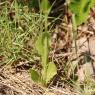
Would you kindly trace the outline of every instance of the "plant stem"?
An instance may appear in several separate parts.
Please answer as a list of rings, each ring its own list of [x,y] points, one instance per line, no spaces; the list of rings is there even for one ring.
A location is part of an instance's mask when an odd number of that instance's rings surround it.
[[[77,38],[77,27],[76,23],[75,14],[73,14],[72,17],[73,31],[73,39],[75,47],[76,55],[77,53],[77,40],[76,42]]]

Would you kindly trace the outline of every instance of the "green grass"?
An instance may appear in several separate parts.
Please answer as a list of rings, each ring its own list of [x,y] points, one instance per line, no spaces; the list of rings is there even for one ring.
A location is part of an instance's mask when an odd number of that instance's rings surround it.
[[[18,5],[17,1],[13,2],[9,7],[6,2],[2,7],[0,18],[0,33],[1,31],[0,36],[0,55],[3,55],[5,58],[4,63],[11,63],[16,60],[20,58],[27,58],[28,60],[32,60],[33,56],[33,54],[35,54],[36,53],[34,44],[36,40],[38,35],[40,35],[40,32],[41,34],[44,29],[45,31],[44,25],[45,21],[45,17],[41,14],[35,13],[27,12],[28,8],[28,6],[24,6]],[[14,17],[13,18],[13,20],[10,19],[10,16]]]
[[[46,19],[45,16],[40,13],[35,13],[31,12],[28,8],[28,6],[24,6],[20,4],[19,5],[16,1],[9,5],[5,2],[4,3],[0,11],[0,56],[4,56],[4,60],[0,62],[0,64],[11,64],[15,61],[19,59],[27,59],[28,61],[32,61],[36,59],[38,55],[36,50],[35,47],[35,43],[37,39],[38,36],[46,29],[45,26],[50,26],[50,23],[47,23],[47,25],[45,25],[46,23],[45,24]],[[69,85],[73,85],[73,89],[81,95],[91,95],[95,89],[95,82],[88,76],[87,76],[85,81],[82,85],[82,87],[81,88],[81,84],[75,80],[71,79],[72,81],[72,83],[70,84],[70,80],[68,81],[68,85]],[[77,61],[76,64],[71,65],[73,63],[68,61],[67,68],[63,68],[63,71],[64,69],[67,75],[68,73],[69,72],[74,74],[76,73],[73,73],[76,65],[77,64],[79,63]],[[52,26],[48,28],[48,31],[52,32]],[[13,18],[13,20],[10,19],[10,16],[14,17]],[[9,14],[12,13],[13,15],[13,16]],[[15,12],[15,16],[14,14]],[[64,80],[64,77],[63,78]]]

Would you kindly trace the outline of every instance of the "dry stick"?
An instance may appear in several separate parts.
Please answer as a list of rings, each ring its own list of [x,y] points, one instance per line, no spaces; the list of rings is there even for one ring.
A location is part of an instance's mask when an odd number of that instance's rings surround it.
[[[91,44],[91,43],[94,44],[95,44],[95,41],[91,40],[93,41],[92,43],[89,39],[88,41],[88,45],[89,51],[89,55],[91,55],[90,58],[92,59],[91,62],[92,67],[94,75],[94,79],[95,77],[95,56],[92,55],[92,53],[95,55],[93,51],[95,50],[90,48],[93,48]]]
[[[74,54],[76,53],[70,52],[68,53],[66,53],[62,54],[64,53],[60,54],[55,54],[54,57],[64,57],[69,56]]]

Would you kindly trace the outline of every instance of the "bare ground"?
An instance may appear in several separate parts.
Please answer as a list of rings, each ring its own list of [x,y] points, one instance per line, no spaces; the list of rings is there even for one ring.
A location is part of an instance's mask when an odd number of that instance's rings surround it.
[[[21,70],[18,72],[17,73],[14,67],[14,69],[8,66],[6,68],[5,66],[2,68],[0,68],[0,95],[79,95],[72,92],[67,88],[66,89],[62,88],[58,88],[57,86],[55,87],[46,88],[34,83],[31,79],[31,78],[27,70]]]

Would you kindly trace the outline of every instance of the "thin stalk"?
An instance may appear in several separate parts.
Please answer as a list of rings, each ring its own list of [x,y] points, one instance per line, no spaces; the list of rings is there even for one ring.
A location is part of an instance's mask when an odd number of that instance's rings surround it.
[[[47,37],[48,29],[47,27],[48,23],[48,14],[47,13],[43,14],[45,15],[45,35],[46,37],[44,43],[45,47],[44,45],[44,57],[43,61],[44,59],[43,63],[44,61],[43,65],[44,63],[43,71],[43,75],[44,85],[46,85],[46,78],[47,74],[48,62],[48,52],[49,54],[48,47],[48,35]]]
[[[47,36],[44,42],[44,46],[45,44],[44,48],[43,52],[44,50],[44,52],[42,60],[43,67],[43,71],[42,69],[43,73],[43,79],[45,85],[46,83],[45,79],[46,81],[47,72],[48,60],[48,39]]]
[[[73,31],[73,39],[75,47],[76,55],[77,53],[77,40],[76,42],[77,38],[77,27],[75,18],[75,14],[73,14],[72,17]]]

